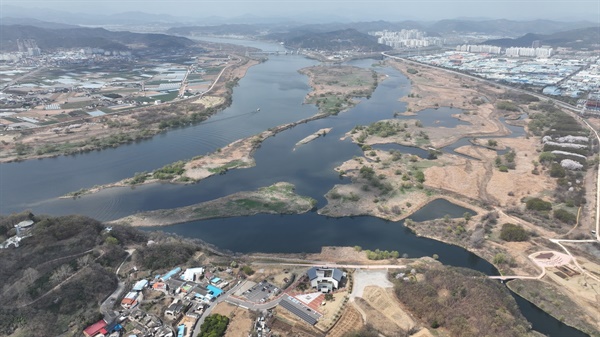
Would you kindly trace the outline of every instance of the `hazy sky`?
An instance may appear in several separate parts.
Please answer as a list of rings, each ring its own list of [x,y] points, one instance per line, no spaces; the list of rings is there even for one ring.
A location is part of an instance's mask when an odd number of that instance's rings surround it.
[[[336,18],[344,17],[353,20],[372,20],[376,19],[393,20],[413,19],[426,20],[437,20],[446,18],[469,17],[518,19],[536,19],[572,20],[585,19],[600,23],[600,0],[500,0],[376,0],[372,1],[358,0],[323,0],[213,0],[102,0],[0,0],[0,10],[2,5],[13,5],[21,7],[45,8],[73,12],[108,14],[130,11],[139,11],[158,14],[170,14],[178,16],[197,17],[217,16],[232,17],[248,14],[259,16],[281,16],[292,17],[296,14],[318,13]]]

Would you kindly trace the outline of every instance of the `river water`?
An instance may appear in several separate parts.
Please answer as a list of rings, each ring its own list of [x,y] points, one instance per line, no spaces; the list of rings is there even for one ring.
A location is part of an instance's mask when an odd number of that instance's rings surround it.
[[[385,73],[389,77],[380,84],[370,99],[364,99],[355,107],[341,114],[299,125],[266,140],[255,154],[256,166],[252,168],[233,170],[224,175],[212,177],[192,185],[153,184],[134,188],[114,188],[77,199],[57,199],[65,193],[130,177],[137,172],[153,170],[171,162],[211,152],[234,141],[260,132],[268,128],[313,116],[317,111],[314,106],[301,103],[309,89],[306,77],[298,73],[299,69],[318,63],[300,56],[273,56],[268,61],[251,68],[234,90],[232,106],[200,124],[171,131],[149,140],[117,148],[73,156],[4,164],[0,164],[0,214],[30,209],[35,213],[46,213],[56,215],[76,213],[88,215],[101,220],[111,220],[141,211],[179,207],[213,199],[240,191],[256,189],[280,181],[295,183],[298,194],[310,196],[318,200],[318,208],[326,205],[324,194],[337,183],[348,183],[332,169],[362,151],[350,141],[341,141],[340,137],[357,125],[366,125],[378,120],[393,118],[394,112],[405,110],[405,105],[397,99],[409,93],[410,83],[402,74],[392,68],[378,67],[377,71]],[[269,215],[190,222],[160,229],[189,237],[196,237],[223,248],[241,252],[317,252],[324,245],[361,246],[366,249],[396,250],[411,257],[439,255],[442,263],[475,269],[488,274],[497,275],[497,270],[486,261],[459,247],[416,236],[399,222],[391,222],[372,217],[329,218],[310,212],[302,215]],[[554,336],[586,336],[546,315],[542,310],[519,303],[523,313],[533,324],[535,330]],[[434,219],[449,215],[459,217],[468,210],[438,199],[410,217],[416,220]],[[451,117],[458,109],[440,108],[404,118],[411,119],[418,118],[426,125],[452,127],[462,123]],[[296,142],[322,128],[333,127],[329,134],[294,150]],[[267,50],[277,50],[277,46],[250,40],[247,45]],[[352,61],[354,66],[371,67],[373,60]],[[398,147],[401,151],[424,156],[423,150]]]

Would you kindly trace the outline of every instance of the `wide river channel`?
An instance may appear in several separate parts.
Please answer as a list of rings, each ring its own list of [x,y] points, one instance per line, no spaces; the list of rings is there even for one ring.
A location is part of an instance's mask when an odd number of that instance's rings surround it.
[[[393,118],[395,112],[403,112],[406,106],[397,99],[409,93],[410,83],[401,73],[389,67],[375,67],[376,71],[386,74],[388,78],[380,84],[370,99],[364,99],[355,107],[341,114],[299,125],[266,140],[255,154],[256,167],[232,170],[226,174],[209,178],[192,185],[153,184],[132,188],[113,188],[76,199],[58,199],[61,195],[84,188],[109,183],[133,176],[137,172],[150,171],[172,162],[212,152],[238,139],[253,135],[272,127],[310,117],[318,111],[315,106],[302,103],[310,89],[307,78],[297,70],[319,63],[297,55],[273,56],[266,62],[252,67],[234,90],[233,105],[202,123],[168,132],[146,141],[97,152],[16,163],[0,164],[0,213],[6,214],[26,210],[54,215],[83,214],[102,220],[112,220],[141,211],[179,207],[213,199],[240,191],[252,190],[281,181],[295,183],[297,193],[318,199],[318,208],[326,204],[324,194],[336,184],[349,182],[337,175],[333,168],[354,156],[362,155],[360,148],[351,142],[339,139],[356,125],[366,125],[379,120]],[[391,222],[368,216],[339,218],[329,218],[311,212],[300,215],[263,215],[199,221],[159,228],[183,236],[199,238],[216,246],[238,252],[292,253],[318,252],[322,246],[361,246],[366,249],[396,250],[411,257],[438,255],[444,264],[474,269],[490,275],[498,275],[497,270],[486,261],[459,247],[416,236],[403,226],[403,222]],[[536,330],[549,336],[587,336],[561,323],[530,303],[514,295],[522,312]],[[468,209],[437,199],[410,217],[416,221],[440,218],[447,214],[458,218]],[[420,119],[424,125],[455,126],[460,122],[450,116],[459,110],[440,108],[425,111],[410,117]],[[281,49],[278,45],[253,41],[210,39],[214,42],[236,43],[271,51]],[[333,127],[329,134],[294,150],[296,142],[322,128]],[[425,156],[425,150],[389,145],[404,152]],[[377,60],[359,60],[350,63],[355,66],[370,68]],[[522,133],[522,128],[511,127],[514,136]],[[454,151],[452,146],[444,151]]]

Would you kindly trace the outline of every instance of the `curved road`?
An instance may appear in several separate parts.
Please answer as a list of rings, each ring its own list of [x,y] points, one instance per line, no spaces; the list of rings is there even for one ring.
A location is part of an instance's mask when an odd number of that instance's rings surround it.
[[[128,255],[124,259],[117,269],[116,268],[115,274],[118,280],[118,285],[116,290],[104,300],[100,307],[100,313],[105,317],[111,317],[115,315],[113,310],[114,304],[123,291],[125,287],[125,282],[120,280],[118,275],[121,268],[124,264],[132,255],[135,249],[127,249]]]

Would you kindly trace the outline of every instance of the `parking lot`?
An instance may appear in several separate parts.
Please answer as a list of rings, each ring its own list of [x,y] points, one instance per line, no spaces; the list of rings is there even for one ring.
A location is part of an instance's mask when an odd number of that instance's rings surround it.
[[[268,298],[272,296],[276,296],[279,292],[279,288],[276,287],[265,280],[264,280],[246,291],[243,295],[250,301],[257,303],[264,303]]]

